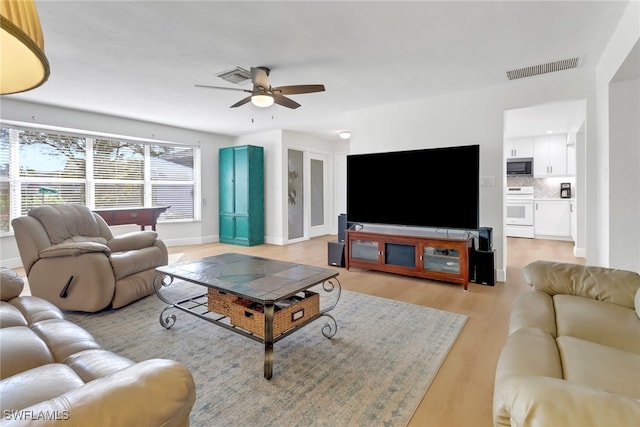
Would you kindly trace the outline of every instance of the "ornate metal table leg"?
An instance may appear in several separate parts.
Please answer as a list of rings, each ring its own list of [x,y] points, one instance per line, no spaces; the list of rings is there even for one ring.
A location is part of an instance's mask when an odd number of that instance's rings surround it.
[[[164,287],[170,286],[173,282],[173,277],[165,275],[160,273],[156,273],[153,282],[155,292],[159,299],[169,305],[160,313],[159,320],[160,323],[164,328],[169,329],[175,324],[176,318],[175,314],[170,314],[172,315],[165,314],[166,311],[174,308],[174,303],[168,300],[161,294],[160,289]]]
[[[322,334],[328,338],[332,338],[337,332],[337,323],[334,317],[327,313],[335,308],[339,301],[341,294],[341,284],[337,278],[333,278],[329,280],[322,283],[323,291],[330,293],[337,289],[337,295],[335,301],[328,307],[320,311],[320,315],[330,319],[333,325],[328,322],[323,323],[322,328]]]
[[[264,324],[265,336],[264,338],[265,342],[264,369],[264,377],[267,379],[271,379],[273,374],[273,324],[275,309],[274,304],[264,304],[265,326]]]

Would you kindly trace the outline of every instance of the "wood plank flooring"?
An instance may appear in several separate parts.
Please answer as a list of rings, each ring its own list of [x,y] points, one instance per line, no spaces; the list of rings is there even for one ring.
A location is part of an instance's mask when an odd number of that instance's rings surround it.
[[[409,423],[409,427],[435,426],[440,427],[492,426],[492,402],[494,374],[498,356],[507,336],[507,329],[512,302],[521,293],[529,290],[522,277],[522,268],[531,261],[542,259],[584,264],[584,260],[572,256],[573,243],[561,241],[508,238],[507,248],[508,258],[505,282],[499,282],[494,286],[486,286],[469,283],[469,292],[464,292],[462,286],[378,272],[355,269],[348,271],[340,269],[339,279],[344,289],[468,315],[469,320]],[[284,246],[262,245],[249,248],[218,243],[188,246],[170,247],[169,252],[172,259],[190,260],[227,252],[235,252],[294,262],[327,267],[327,241],[336,241],[336,236],[324,236],[299,243]],[[22,268],[15,270],[24,275]]]
[[[490,287],[469,283],[469,292],[464,292],[461,286],[421,279],[356,269],[348,271],[341,269],[339,279],[344,289],[468,315],[468,321],[410,422],[408,427],[439,426],[492,426],[492,399],[495,368],[500,351],[506,339],[508,323],[512,302],[521,293],[530,289],[522,280],[522,268],[530,262],[539,259],[568,262],[584,263],[582,259],[576,258],[572,255],[573,242],[530,239],[508,238],[507,280]],[[294,262],[327,267],[327,242],[336,240],[336,236],[325,236],[286,246],[264,245],[248,248],[217,243],[193,246],[171,247],[170,254],[182,253],[181,260],[195,259],[226,252],[237,252]]]

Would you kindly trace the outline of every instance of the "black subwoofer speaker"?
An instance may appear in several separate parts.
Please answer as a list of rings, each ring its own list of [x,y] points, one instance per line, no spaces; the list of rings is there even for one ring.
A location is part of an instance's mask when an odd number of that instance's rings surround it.
[[[479,240],[478,249],[482,251],[490,251],[493,249],[492,244],[492,227],[480,227],[478,230]]]
[[[495,286],[495,251],[491,250],[487,251],[483,250],[474,250],[473,248],[470,252],[470,276],[473,282],[484,285]]]
[[[328,265],[340,267],[345,267],[345,257],[344,250],[345,246],[344,242],[328,242]]]

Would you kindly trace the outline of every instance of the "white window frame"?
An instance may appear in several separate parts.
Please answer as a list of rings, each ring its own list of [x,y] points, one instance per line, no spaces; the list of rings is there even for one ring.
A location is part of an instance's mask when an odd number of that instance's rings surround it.
[[[144,185],[144,207],[152,207],[152,185],[168,185],[193,186],[193,218],[169,219],[164,219],[160,222],[172,223],[187,222],[197,222],[201,220],[201,161],[201,150],[199,145],[183,144],[171,142],[113,135],[66,129],[48,126],[32,126],[28,124],[0,121],[0,126],[12,129],[39,132],[72,134],[85,139],[85,178],[21,177],[19,169],[19,143],[18,132],[10,131],[9,179],[10,215],[10,221],[16,217],[22,215],[21,188],[21,183],[26,182],[75,183],[81,183],[85,185],[85,203],[91,209],[95,209],[95,184],[106,183],[112,184],[120,181],[97,179],[93,177],[94,167],[93,144],[96,139],[104,139],[143,144],[144,148],[144,180],[122,180],[123,184],[138,183]],[[182,146],[193,149],[193,180],[189,181],[151,180],[151,161],[150,149],[152,145]],[[13,230],[10,224],[8,230],[0,231],[0,237],[13,235]]]

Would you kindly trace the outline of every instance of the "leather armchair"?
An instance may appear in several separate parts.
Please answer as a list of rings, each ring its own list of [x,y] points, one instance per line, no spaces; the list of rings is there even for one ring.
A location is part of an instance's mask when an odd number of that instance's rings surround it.
[[[119,308],[154,292],[153,283],[155,268],[168,263],[167,248],[154,231],[140,231],[114,236],[110,228],[102,218],[82,205],[63,204],[37,207],[30,210],[27,215],[16,218],[11,222],[32,295],[42,298],[65,310],[96,312],[108,307]]]

